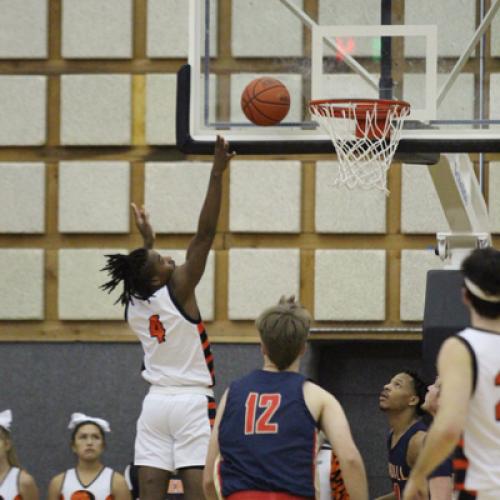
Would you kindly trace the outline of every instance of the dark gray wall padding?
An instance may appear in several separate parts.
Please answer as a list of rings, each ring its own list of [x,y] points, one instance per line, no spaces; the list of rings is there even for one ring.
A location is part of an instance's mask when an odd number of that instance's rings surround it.
[[[429,380],[434,379],[436,372],[436,361],[439,350],[445,339],[470,325],[470,315],[462,300],[463,274],[458,270],[430,270],[427,275],[424,313],[422,350],[424,365],[424,373]]]
[[[0,411],[11,407],[14,417],[12,434],[22,464],[35,478],[40,488],[42,498],[46,498],[47,485],[52,476],[72,466],[75,462],[69,446],[70,433],[67,429],[70,413],[78,411],[108,419],[113,431],[108,437],[104,463],[121,472],[132,458],[136,422],[147,386],[140,377],[142,350],[138,343],[8,343],[0,343]],[[404,368],[418,368],[420,352],[413,344],[342,344],[315,346],[307,352],[302,364],[302,372],[318,380],[329,390],[334,392],[344,406],[368,470],[373,495],[387,491],[385,440],[387,422],[377,409],[377,396],[382,385],[397,371]],[[217,386],[215,391],[218,400],[230,381],[261,365],[260,346],[248,344],[219,344],[213,346],[216,363]]]
[[[22,465],[34,476],[44,499],[50,477],[74,465],[74,459],[69,445],[70,433],[67,429],[70,413],[77,411],[107,419],[111,422],[112,431],[107,438],[107,450],[103,458],[106,464],[122,472],[128,462],[132,460],[136,421],[140,413],[142,400],[148,387],[141,377],[142,349],[138,343],[75,343],[0,343],[0,410],[12,408],[14,420],[12,430],[13,439]],[[216,394],[219,399],[227,382],[262,364],[258,345],[217,345],[212,347],[215,355],[217,383]]]
[[[391,486],[388,476],[386,441],[388,430],[387,417],[378,409],[378,397],[384,385],[397,373],[407,369],[420,372],[422,368],[420,342],[371,342],[355,343],[345,342],[318,348],[319,381],[323,387],[333,393],[343,406],[350,424],[354,439],[363,457],[367,471],[371,498],[390,492]]]

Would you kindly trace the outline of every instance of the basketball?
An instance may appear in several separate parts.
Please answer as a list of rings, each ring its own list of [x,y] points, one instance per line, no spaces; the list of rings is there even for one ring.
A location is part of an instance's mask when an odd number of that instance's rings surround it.
[[[262,77],[252,80],[245,88],[241,97],[241,107],[246,117],[253,123],[257,125],[264,126],[274,125],[283,120],[289,111],[290,103],[290,96],[288,90],[283,83],[276,79],[268,77]]]

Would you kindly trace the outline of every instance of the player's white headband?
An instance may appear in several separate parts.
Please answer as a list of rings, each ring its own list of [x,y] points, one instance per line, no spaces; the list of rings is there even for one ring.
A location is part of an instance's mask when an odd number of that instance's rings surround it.
[[[500,295],[493,295],[489,294],[483,290],[467,278],[464,278],[464,282],[466,287],[470,293],[478,298],[487,302],[494,303],[500,303]]]
[[[111,432],[110,426],[109,422],[103,419],[89,416],[82,413],[72,413],[69,424],[68,429],[72,430],[80,424],[85,422],[97,424],[104,432]]]
[[[12,422],[12,413],[10,409],[8,409],[0,413],[0,426],[7,430],[8,431],[10,431],[10,427]]]

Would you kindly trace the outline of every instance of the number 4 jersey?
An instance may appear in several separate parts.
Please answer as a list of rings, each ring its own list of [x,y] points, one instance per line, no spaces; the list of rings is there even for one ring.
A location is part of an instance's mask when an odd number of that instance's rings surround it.
[[[176,302],[168,287],[164,286],[155,292],[148,300],[144,301],[135,298],[127,307],[126,318],[131,328],[141,341],[144,352],[144,369],[142,373],[144,379],[152,385],[174,387],[211,387],[214,383],[214,371],[213,358],[205,328],[200,318],[194,319],[189,317]],[[210,389],[207,395],[212,394]]]
[[[223,416],[219,428],[219,443],[221,458],[219,466],[219,479],[224,498],[239,491],[257,491],[284,492],[302,497],[315,498],[315,458],[317,450],[317,425],[307,407],[303,395],[303,386],[306,380],[302,375],[294,372],[274,372],[257,370],[231,384],[229,390]]]
[[[497,492],[495,498],[500,498],[500,333],[472,328],[467,328],[458,334],[457,338],[463,342],[470,352],[473,370],[473,393],[471,397],[464,431],[463,444],[464,460],[454,462],[456,489],[460,489]]]

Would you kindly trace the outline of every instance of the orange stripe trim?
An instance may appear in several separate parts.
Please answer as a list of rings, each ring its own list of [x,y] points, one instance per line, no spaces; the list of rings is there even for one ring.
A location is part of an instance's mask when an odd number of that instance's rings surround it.
[[[204,322],[201,322],[197,324],[197,329],[200,334],[204,332],[205,331],[205,327],[203,323]]]
[[[467,469],[469,464],[467,460],[463,459],[458,459],[458,458],[453,460],[453,467],[456,469],[461,469],[459,470]]]

